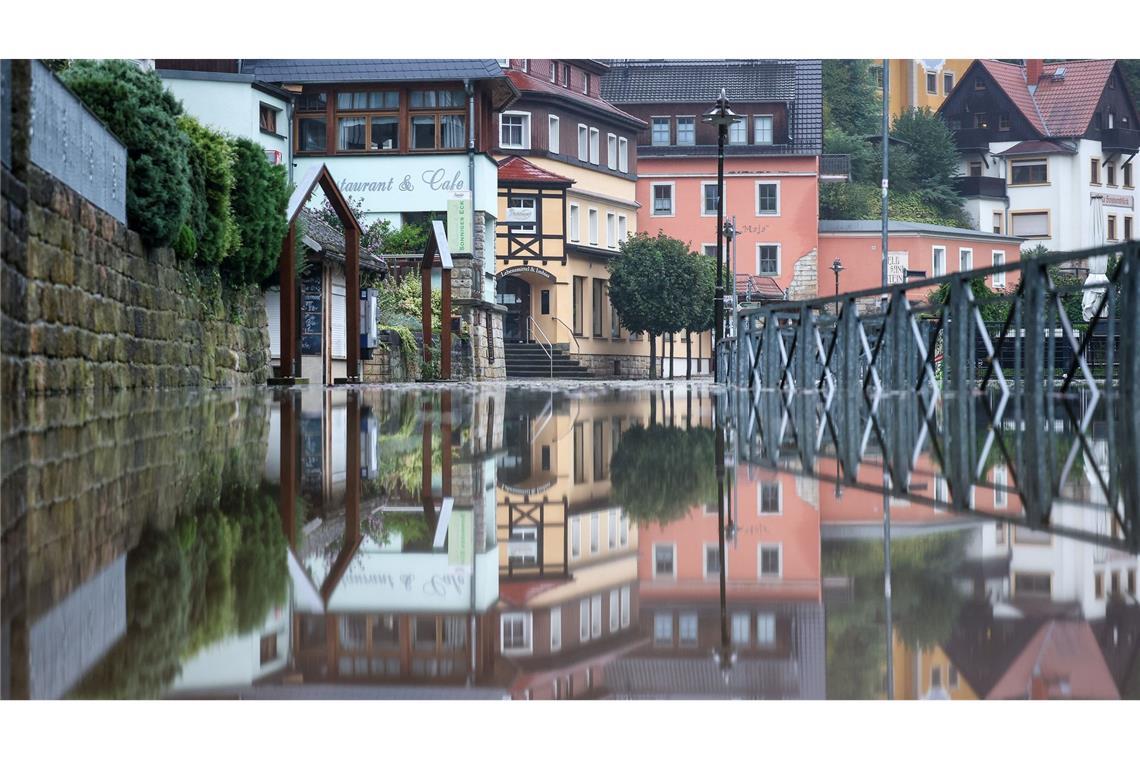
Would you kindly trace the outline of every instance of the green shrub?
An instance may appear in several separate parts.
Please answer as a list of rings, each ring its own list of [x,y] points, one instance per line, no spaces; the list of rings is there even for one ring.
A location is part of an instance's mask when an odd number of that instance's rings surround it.
[[[193,230],[186,224],[181,224],[172,245],[175,252],[180,259],[187,260],[193,259],[197,251],[198,247],[197,238]]]
[[[238,138],[233,143],[235,157],[233,169],[234,183],[231,198],[233,215],[241,242],[224,262],[224,268],[232,280],[242,283],[260,283],[267,279],[276,269],[288,225],[285,217],[290,191],[283,166],[269,165],[262,147],[251,140]]]
[[[127,148],[127,192],[126,205],[129,225],[138,232],[145,243],[151,246],[167,246],[172,244],[187,219],[191,198],[189,157],[189,140],[178,127],[177,118],[181,112],[181,105],[164,87],[161,79],[154,72],[144,72],[134,63],[122,60],[82,61],[73,63],[61,73],[61,78],[70,88]]]
[[[231,206],[231,196],[234,184],[234,150],[229,140],[220,133],[203,125],[191,116],[185,115],[179,118],[179,126],[187,136],[191,147],[190,154],[191,184],[192,192],[188,222],[197,240],[196,260],[203,265],[217,265],[237,247],[240,241]]]

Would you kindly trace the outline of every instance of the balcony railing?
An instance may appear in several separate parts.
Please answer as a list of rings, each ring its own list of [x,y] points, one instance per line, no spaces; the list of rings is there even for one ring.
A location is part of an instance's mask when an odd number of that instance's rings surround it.
[[[964,197],[1006,198],[1006,178],[983,176],[963,176],[955,178],[955,185],[958,193]]]
[[[985,128],[970,128],[966,129],[959,129],[954,131],[954,139],[959,149],[964,151],[975,150],[984,150],[988,149],[990,138],[990,130]]]
[[[1140,151],[1140,130],[1116,128],[1102,130],[1101,135],[1102,150],[1135,153]]]
[[[850,181],[850,155],[846,154],[826,154],[820,156],[820,180],[825,182],[830,181]]]

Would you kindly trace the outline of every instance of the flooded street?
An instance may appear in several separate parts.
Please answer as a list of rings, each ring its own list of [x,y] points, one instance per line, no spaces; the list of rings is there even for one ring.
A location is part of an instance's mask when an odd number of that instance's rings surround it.
[[[1032,436],[1018,416],[1016,400],[976,396],[966,401],[895,395],[857,404],[772,393],[752,399],[703,383],[536,383],[162,393],[29,399],[5,410],[3,437],[3,694],[4,698],[587,699],[1134,699],[1140,696],[1140,607],[1137,603],[1136,479],[1129,427],[1109,396],[1077,393],[1057,405],[1051,430]]]

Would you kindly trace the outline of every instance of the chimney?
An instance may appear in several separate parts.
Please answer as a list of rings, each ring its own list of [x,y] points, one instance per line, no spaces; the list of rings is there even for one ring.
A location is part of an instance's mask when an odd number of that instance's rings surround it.
[[[1031,88],[1035,88],[1042,76],[1043,72],[1043,59],[1025,59],[1024,63],[1026,70],[1026,79],[1027,85]]]

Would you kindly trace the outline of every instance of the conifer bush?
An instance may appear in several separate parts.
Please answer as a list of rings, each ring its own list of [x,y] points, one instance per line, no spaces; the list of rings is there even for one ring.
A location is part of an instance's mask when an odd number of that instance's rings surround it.
[[[240,242],[237,228],[231,208],[231,199],[234,182],[234,148],[230,140],[220,133],[205,126],[189,115],[182,115],[177,123],[190,142],[191,199],[188,223],[197,242],[195,259],[200,264],[208,266],[218,264],[237,248]]]
[[[234,157],[233,172],[234,178],[231,205],[240,242],[223,262],[223,268],[230,283],[262,283],[275,271],[288,225],[285,217],[290,191],[284,166],[268,164],[263,148],[253,141],[243,138],[233,140]]]
[[[187,219],[191,200],[189,156],[189,140],[178,127],[177,119],[182,110],[179,102],[165,89],[161,80],[154,72],[144,72],[135,63],[123,60],[80,60],[71,64],[60,75],[65,83],[127,148],[127,193],[126,204],[129,226],[138,232],[147,246],[171,246]]]

